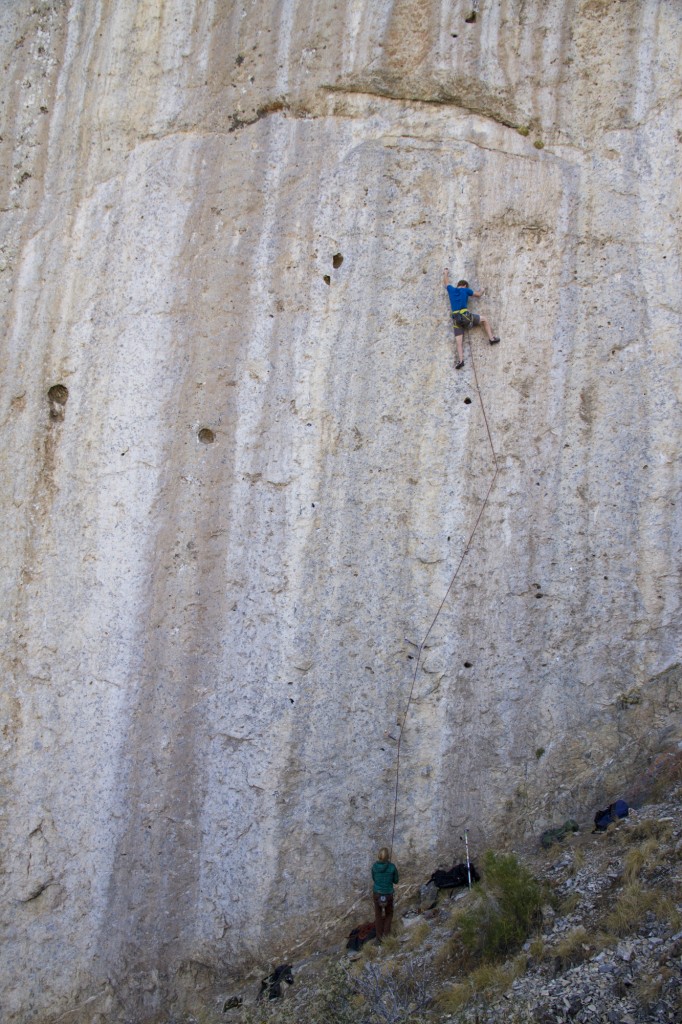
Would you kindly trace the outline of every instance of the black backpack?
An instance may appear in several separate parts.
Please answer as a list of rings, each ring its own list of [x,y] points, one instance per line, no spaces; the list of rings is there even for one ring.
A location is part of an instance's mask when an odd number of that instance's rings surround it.
[[[468,885],[469,878],[469,874],[466,863],[461,863],[448,870],[439,869],[434,872],[429,881],[433,881],[438,889],[454,888]],[[480,881],[480,877],[473,862],[470,862],[470,874],[472,883]]]
[[[595,830],[600,831],[606,830],[611,823],[629,815],[629,807],[625,800],[619,799],[610,805],[606,810],[598,811],[594,818]]]

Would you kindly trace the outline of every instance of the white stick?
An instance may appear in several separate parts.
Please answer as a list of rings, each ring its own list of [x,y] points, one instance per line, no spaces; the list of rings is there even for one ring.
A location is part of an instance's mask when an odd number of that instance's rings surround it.
[[[470,890],[472,888],[471,875],[469,854],[468,839],[468,830],[465,829],[464,834],[465,843],[466,851],[467,873],[468,877],[468,886]]]

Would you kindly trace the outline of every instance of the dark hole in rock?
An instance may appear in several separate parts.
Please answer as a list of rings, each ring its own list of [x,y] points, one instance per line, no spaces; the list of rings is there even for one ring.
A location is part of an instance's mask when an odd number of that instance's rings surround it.
[[[454,39],[458,38],[458,35],[455,33],[451,33],[451,37]]]
[[[213,431],[209,428],[204,427],[200,429],[197,436],[199,441],[204,444],[212,444],[215,440],[215,435]]]
[[[471,404],[471,399],[468,397],[464,399],[464,404]]]
[[[412,655],[408,655],[407,658],[409,660],[413,660],[413,656]]]
[[[466,661],[464,662],[464,666],[465,668],[469,668],[473,667],[472,663]]]
[[[54,420],[64,420],[65,408],[69,395],[68,390],[63,384],[56,384],[49,388],[47,395],[50,408],[50,417]]]
[[[542,593],[538,593],[535,595],[536,599],[539,599],[543,597],[544,596]]]
[[[331,282],[331,280],[330,275],[326,274],[323,278],[324,282],[329,286]]]
[[[335,253],[332,261],[334,269],[339,269],[343,262],[343,255],[340,253]]]
[[[289,698],[291,704],[294,704],[295,702],[293,698]]]
[[[57,384],[49,388],[48,395],[49,400],[60,405],[65,405],[68,399],[68,390],[63,384]]]
[[[473,11],[465,18],[465,22],[471,24],[475,23],[477,19],[477,16],[475,11]]]

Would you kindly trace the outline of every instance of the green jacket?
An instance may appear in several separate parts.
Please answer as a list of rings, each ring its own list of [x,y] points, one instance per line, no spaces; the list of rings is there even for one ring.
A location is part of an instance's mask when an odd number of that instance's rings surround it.
[[[393,863],[389,862],[376,861],[372,867],[372,877],[374,885],[374,892],[383,895],[388,895],[393,893],[393,885],[399,881],[399,874],[397,868]]]

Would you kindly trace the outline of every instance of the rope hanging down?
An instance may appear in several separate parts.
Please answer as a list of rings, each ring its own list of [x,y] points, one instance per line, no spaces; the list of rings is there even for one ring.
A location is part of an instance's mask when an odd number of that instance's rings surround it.
[[[493,459],[494,472],[477,517],[468,538],[461,557],[440,604],[423,639],[417,649],[417,653],[412,681],[407,703],[400,727],[397,746],[395,792],[392,829],[390,849],[392,855],[396,826],[400,776],[400,751],[402,738],[408,714],[413,698],[414,689],[424,647],[439,617],[472,544],[476,532],[488,502],[492,490],[499,472],[499,467],[486,412],[477,376],[473,348],[470,344],[470,352],[476,387]]]

